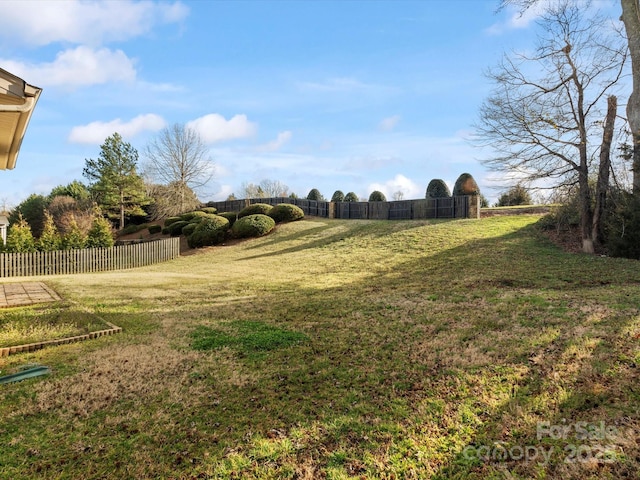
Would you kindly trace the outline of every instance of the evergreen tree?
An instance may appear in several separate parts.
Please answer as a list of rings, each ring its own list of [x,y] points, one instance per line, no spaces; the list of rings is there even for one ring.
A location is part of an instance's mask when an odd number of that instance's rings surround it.
[[[369,197],[369,202],[381,201],[384,202],[386,201],[386,196],[381,192],[376,190],[371,193]]]
[[[86,246],[90,248],[99,248],[97,247],[109,248],[113,246],[114,242],[111,225],[109,221],[103,217],[96,217],[90,230],[87,237]]]
[[[306,198],[308,200],[319,201],[323,201],[325,200],[324,196],[320,193],[318,189],[314,188],[309,192],[309,193]]]
[[[47,199],[42,195],[36,194],[32,194],[18,205],[18,206],[13,209],[9,218],[9,223],[14,224],[19,223],[20,219],[24,219],[30,227],[33,235],[36,237],[40,236],[43,228],[44,220],[44,212],[48,204]]]
[[[70,228],[68,232],[63,236],[61,244],[63,249],[67,250],[74,249],[80,249],[85,248],[87,240],[86,236],[79,227],[77,223],[73,217],[70,223]]]
[[[344,193],[342,191],[338,190],[336,190],[333,195],[331,199],[331,202],[343,202],[345,197]]]
[[[37,248],[41,251],[54,251],[60,249],[61,243],[61,238],[54,222],[53,218],[49,212],[45,210],[44,217],[44,225],[42,233],[37,242]]]
[[[18,221],[10,226],[7,237],[6,250],[8,252],[16,253],[35,252],[36,250],[36,243],[28,223],[20,216],[19,217]]]
[[[343,201],[348,202],[358,202],[359,200],[358,196],[353,192],[348,192],[345,196]]]
[[[123,141],[119,133],[115,133],[107,138],[101,147],[101,151],[98,159],[86,159],[83,174],[92,182],[91,189],[98,203],[109,216],[118,219],[120,230],[124,227],[125,215],[145,215],[142,206],[149,204],[149,200],[146,196],[144,182],[136,170],[138,159],[138,152],[128,143]]]

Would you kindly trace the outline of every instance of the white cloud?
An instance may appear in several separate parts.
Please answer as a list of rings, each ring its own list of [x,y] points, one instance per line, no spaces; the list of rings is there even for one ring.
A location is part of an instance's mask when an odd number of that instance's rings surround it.
[[[508,16],[506,20],[495,23],[488,28],[485,32],[491,35],[499,35],[509,30],[522,29],[526,28],[543,14],[555,0],[540,0],[533,3],[530,7],[523,11],[514,7],[507,8]]]
[[[403,193],[403,199],[410,199],[421,198],[425,195],[422,191],[422,187],[418,185],[410,179],[401,174],[396,174],[394,178],[382,183],[373,183],[369,184],[369,194],[374,191],[381,191],[386,196],[387,200],[392,200],[395,193],[399,191]]]
[[[222,185],[221,184],[214,195],[213,194],[212,200],[215,201],[223,201],[227,199],[232,193],[235,194],[233,187],[233,186],[225,184]]]
[[[71,131],[68,138],[69,142],[74,143],[82,143],[100,145],[109,136],[116,132],[125,138],[131,138],[144,131],[157,131],[165,127],[166,123],[163,118],[155,114],[144,114],[136,117],[125,123],[120,119],[116,119],[109,122],[102,122],[98,121],[90,123],[87,125],[74,127]]]
[[[284,131],[279,133],[276,139],[261,146],[259,148],[260,151],[273,152],[278,150],[292,139],[292,131]]]
[[[390,131],[394,129],[399,122],[401,118],[399,115],[394,115],[386,118],[381,121],[378,126],[379,130],[384,131]]]
[[[236,115],[229,120],[218,114],[209,114],[186,123],[186,126],[193,129],[200,134],[203,141],[207,143],[213,143],[230,140],[251,137],[257,132],[257,125],[249,121],[246,115]]]
[[[132,60],[128,58],[124,52],[120,50],[113,51],[107,48],[95,49],[83,46],[59,52],[54,61],[49,63],[31,64],[7,60],[0,60],[4,68],[25,79],[30,83],[42,87],[53,86],[70,88],[121,81],[131,82],[136,79],[136,71]]]
[[[145,34],[157,25],[180,22],[186,18],[189,13],[189,8],[180,2],[164,3],[125,0],[104,2],[100,1],[60,0],[32,0],[27,3],[22,0],[5,1],[2,4],[2,14],[0,18],[0,36],[31,45],[40,46],[56,42],[97,45],[112,41],[122,41]]]

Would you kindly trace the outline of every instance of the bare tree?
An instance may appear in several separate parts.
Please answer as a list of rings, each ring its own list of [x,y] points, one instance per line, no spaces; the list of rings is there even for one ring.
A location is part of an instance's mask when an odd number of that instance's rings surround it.
[[[241,194],[242,198],[263,198],[286,197],[289,195],[289,187],[283,183],[277,180],[267,179],[262,179],[258,185],[251,183],[243,182],[241,186]]]
[[[183,184],[176,185],[172,184],[166,185],[147,184],[147,194],[153,201],[149,208],[150,215],[153,220],[157,220],[181,214],[191,210],[197,209],[201,204],[196,194],[187,186]]]
[[[640,194],[640,2],[636,0],[620,0],[622,11],[621,19],[624,24],[631,63],[632,77],[632,92],[627,103],[626,113],[632,136],[632,150],[631,154],[633,178],[633,194]],[[541,0],[501,0],[499,10],[509,5],[519,8],[522,13],[536,4]]]
[[[277,180],[264,179],[260,182],[259,186],[264,194],[264,196],[268,198],[273,197],[287,197],[289,194],[289,187],[283,183]]]
[[[595,196],[595,204],[592,222],[592,237],[594,242],[597,243],[602,240],[603,235],[602,220],[605,212],[609,187],[609,181],[611,169],[611,146],[613,142],[615,124],[617,108],[617,96],[610,95],[607,101],[607,113],[604,124],[602,142],[600,150],[599,167]]]
[[[632,134],[633,144],[632,166],[633,176],[633,193],[640,196],[640,2],[637,0],[621,0],[622,12],[621,20],[624,22],[626,32],[632,71],[632,91],[627,104],[627,117]]]
[[[264,198],[265,196],[264,192],[259,185],[256,185],[252,183],[243,182],[241,186],[241,198]]]
[[[145,175],[151,179],[153,183],[165,185],[173,191],[172,197],[178,202],[180,212],[186,211],[191,203],[188,192],[197,191],[203,187],[214,177],[214,166],[209,156],[209,151],[198,133],[194,130],[182,124],[175,124],[170,127],[164,128],[147,146],[144,152],[145,159],[144,168]]]
[[[544,13],[539,21],[542,31],[535,55],[518,54],[506,55],[496,68],[487,73],[494,84],[494,90],[482,106],[477,131],[480,143],[493,148],[497,155],[484,161],[489,168],[515,176],[521,183],[542,180],[560,185],[574,183],[578,185],[581,222],[582,245],[585,252],[593,252],[593,214],[589,184],[589,168],[596,151],[605,100],[622,75],[627,50],[619,35],[611,31],[607,22],[596,16],[589,14],[575,2],[565,1],[552,6]]]
[[[399,201],[404,199],[404,192],[401,190],[399,190],[393,193],[393,200],[395,201]]]

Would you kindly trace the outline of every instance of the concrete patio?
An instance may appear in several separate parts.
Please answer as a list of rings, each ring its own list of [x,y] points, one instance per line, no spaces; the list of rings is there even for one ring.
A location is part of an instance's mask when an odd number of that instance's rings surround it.
[[[61,300],[60,296],[43,282],[30,282],[26,283],[14,283],[0,284],[0,308],[14,307],[41,303],[52,302]]]

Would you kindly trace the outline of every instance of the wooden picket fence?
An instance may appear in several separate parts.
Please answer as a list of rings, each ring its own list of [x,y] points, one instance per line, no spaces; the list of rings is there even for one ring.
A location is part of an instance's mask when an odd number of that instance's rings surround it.
[[[72,274],[87,273],[134,268],[164,262],[177,258],[180,254],[180,240],[176,237],[165,239],[117,246],[110,248],[92,248],[43,252],[15,253],[0,253],[0,277],[10,277]]]

